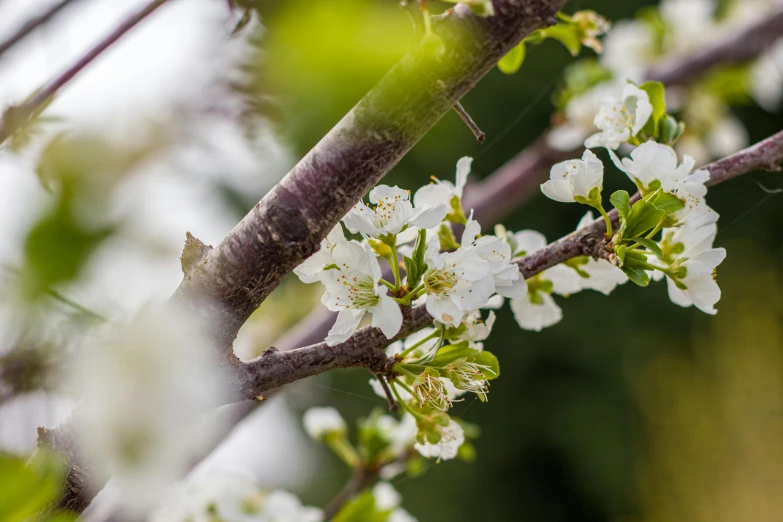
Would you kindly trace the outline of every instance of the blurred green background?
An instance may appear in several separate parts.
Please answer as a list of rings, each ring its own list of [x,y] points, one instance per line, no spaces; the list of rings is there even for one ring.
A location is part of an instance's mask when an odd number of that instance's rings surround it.
[[[565,311],[562,322],[540,333],[521,331],[505,308],[487,345],[501,360],[502,377],[494,382],[487,405],[469,399],[455,406],[454,413],[481,427],[477,460],[472,464],[456,461],[432,464],[422,478],[395,480],[408,510],[422,521],[529,520],[538,522],[626,520],[774,520],[783,509],[783,500],[777,500],[783,484],[783,352],[782,299],[783,195],[768,194],[756,182],[773,189],[783,186],[780,174],[756,173],[710,189],[709,202],[721,215],[716,245],[728,249],[728,258],[717,272],[723,295],[716,318],[670,303],[663,283],[643,289],[627,283],[609,297],[590,291],[557,300]],[[487,143],[479,145],[454,112],[446,115],[383,182],[413,189],[426,183],[431,175],[451,180],[458,157],[474,156],[473,177],[486,177],[540,135],[552,118],[551,94],[561,80],[562,68],[574,59],[555,41],[530,49],[522,71],[509,77],[494,69],[462,102],[487,135]],[[295,58],[322,64],[317,72],[293,66],[304,89],[278,114],[278,126],[299,155],[306,153],[396,61],[396,52],[340,54],[324,64],[330,49],[330,29],[321,25],[324,38],[314,56]],[[552,240],[571,231],[586,210],[579,205],[562,205],[537,195],[504,222],[510,230],[536,228]],[[342,371],[316,381],[330,390],[320,403],[336,406],[349,420],[365,415],[378,403],[367,384],[369,375],[359,371]],[[304,496],[305,501],[321,505],[335,495],[349,477],[336,459],[324,456],[330,465]],[[656,4],[637,0],[578,0],[567,3],[567,12],[590,8],[612,20],[630,17],[643,6]],[[754,142],[780,130],[782,119],[750,104],[736,110]],[[605,194],[629,186],[623,174],[608,166]],[[275,38],[275,20],[286,20],[282,3],[269,2],[268,38]],[[392,0],[385,27],[394,33],[397,23],[409,23]],[[364,39],[360,7],[356,7],[358,41]],[[309,27],[306,14],[299,14],[300,27]],[[308,2],[315,9],[338,10]]]

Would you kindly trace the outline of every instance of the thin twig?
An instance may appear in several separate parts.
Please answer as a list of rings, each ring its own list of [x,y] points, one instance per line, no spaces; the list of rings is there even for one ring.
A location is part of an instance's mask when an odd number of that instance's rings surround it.
[[[378,374],[374,374],[375,377],[381,385],[388,402],[390,412],[395,412],[398,410],[399,406],[392,394],[391,390],[385,376]]]
[[[19,29],[5,41],[0,44],[0,56],[16,45],[41,26],[47,23],[66,7],[76,0],[62,0],[53,6],[47,11],[29,20]]]
[[[472,132],[476,138],[478,142],[483,144],[486,139],[486,135],[478,126],[472,118],[463,107],[459,101],[452,107],[455,111]]]
[[[62,73],[31,95],[22,103],[16,106],[11,106],[6,110],[0,123],[0,145],[32,117],[59,92],[59,90],[99,56],[139,23],[169,0],[154,0],[130,16],[95,46]]]

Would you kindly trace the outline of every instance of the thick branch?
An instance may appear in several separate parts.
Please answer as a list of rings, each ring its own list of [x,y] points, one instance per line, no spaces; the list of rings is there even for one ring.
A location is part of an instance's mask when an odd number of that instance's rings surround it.
[[[458,5],[435,25],[434,30],[443,42],[445,50],[441,55],[426,46],[418,46],[405,57],[286,176],[184,280],[174,296],[197,308],[201,316],[217,327],[216,342],[230,366],[236,364],[231,345],[241,326],[266,297],[294,267],[317,250],[321,241],[355,203],[361,199],[445,113],[487,73],[506,52],[534,30],[555,22],[555,14],[566,0],[495,0],[496,17],[483,18],[475,17],[465,5]]]
[[[0,144],[33,118],[37,116],[51,101],[61,88],[74,78],[81,71],[140,22],[169,0],[153,0],[140,10],[130,16],[94,47],[57,77],[34,93],[21,104],[7,108],[0,122]]]

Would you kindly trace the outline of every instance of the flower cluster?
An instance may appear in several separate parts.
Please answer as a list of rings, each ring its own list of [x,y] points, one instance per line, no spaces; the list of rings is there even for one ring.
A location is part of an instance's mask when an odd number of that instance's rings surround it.
[[[693,305],[706,313],[716,314],[714,306],[720,298],[720,291],[714,279],[714,271],[725,257],[725,249],[713,248],[718,214],[706,204],[707,184],[711,175],[705,170],[694,170],[695,160],[686,155],[679,161],[676,151],[670,146],[650,139],[656,136],[665,138],[671,123],[665,108],[663,86],[647,83],[645,91],[630,84],[625,89],[622,103],[609,98],[595,118],[595,125],[602,131],[586,139],[585,147],[607,147],[614,164],[638,187],[641,198],[633,203],[627,191],[614,192],[610,199],[618,214],[620,226],[614,234],[611,220],[602,205],[603,164],[588,149],[581,160],[566,161],[552,168],[550,180],[541,186],[543,193],[555,201],[583,203],[595,208],[604,216],[609,243],[606,256],[631,280],[641,286],[648,286],[651,276],[655,281],[667,277],[670,300],[681,306]],[[529,280],[528,301],[540,300],[549,310],[549,319],[557,321],[559,312],[550,300],[544,302],[539,296],[539,284]],[[621,143],[636,145],[629,157],[620,159],[614,152]],[[551,292],[562,293],[556,286],[567,287],[568,281],[556,278],[543,287]],[[566,263],[579,271],[586,271],[594,260],[588,260],[582,265],[571,261]],[[527,312],[516,316],[530,316],[529,310],[512,303],[512,309]],[[585,226],[590,218],[586,216],[580,226]],[[654,104],[648,93],[656,93]],[[600,290],[608,293],[612,288],[608,286]],[[605,270],[605,275],[611,278],[612,272]],[[640,137],[649,140],[639,144]],[[536,277],[543,279],[545,272]]]
[[[461,203],[462,192],[470,169],[470,157],[458,161],[456,183],[438,181],[418,190],[411,201],[409,192],[396,187],[378,186],[369,193],[369,204],[359,203],[343,218],[342,223],[350,234],[358,235],[360,239],[348,239],[339,223],[322,243],[320,250],[294,270],[305,283],[321,282],[325,289],[321,303],[339,314],[326,340],[330,347],[343,342],[355,332],[366,314],[372,314],[372,326],[378,327],[391,340],[399,331],[403,320],[401,307],[423,298],[430,314],[443,324],[456,328],[471,314],[484,307],[495,294],[520,300],[526,293],[526,284],[512,258],[510,246],[495,236],[480,236],[481,226],[463,211]],[[465,225],[460,242],[456,241],[450,224]],[[388,264],[392,278],[384,279],[379,259]]]

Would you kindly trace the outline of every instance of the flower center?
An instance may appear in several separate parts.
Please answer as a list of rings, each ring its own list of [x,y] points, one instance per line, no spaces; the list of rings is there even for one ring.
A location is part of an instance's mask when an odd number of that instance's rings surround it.
[[[375,291],[375,285],[371,276],[363,274],[341,274],[338,279],[341,284],[344,285],[346,292],[345,296],[337,296],[338,303],[348,308],[365,309],[374,306],[378,303],[379,299]],[[341,301],[348,300],[348,304]]]
[[[444,269],[431,269],[426,272],[423,281],[428,294],[442,294],[447,293],[457,284],[458,280],[455,272]]]

